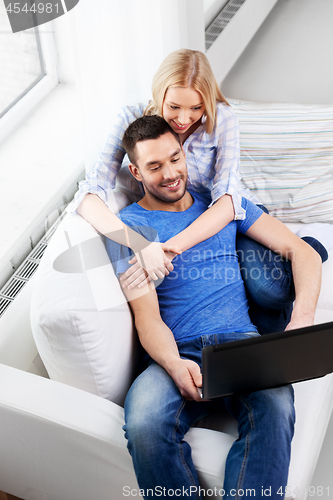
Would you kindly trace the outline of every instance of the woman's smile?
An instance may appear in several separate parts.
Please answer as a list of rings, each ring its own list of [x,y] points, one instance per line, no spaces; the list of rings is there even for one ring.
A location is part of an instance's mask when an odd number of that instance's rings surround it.
[[[191,123],[185,124],[186,125],[180,124],[175,120],[172,120],[173,123],[176,129],[184,131],[186,129],[191,125]]]
[[[175,132],[181,135],[187,133],[192,126],[200,126],[202,116],[205,110],[205,108],[201,94],[197,91],[190,87],[171,86],[168,89],[165,96],[163,107],[163,116]]]

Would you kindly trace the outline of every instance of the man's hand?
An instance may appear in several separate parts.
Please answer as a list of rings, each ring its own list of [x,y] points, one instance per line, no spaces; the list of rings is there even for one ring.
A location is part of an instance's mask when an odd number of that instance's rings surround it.
[[[121,283],[124,288],[132,289],[136,287],[141,288],[147,284],[153,279],[154,280],[162,279],[170,273],[173,269],[172,260],[176,255],[181,253],[173,246],[168,245],[168,243],[159,243],[153,242],[144,249],[142,251],[140,257],[140,253],[136,254],[128,263],[133,265],[121,276]],[[153,266],[155,261],[155,268],[150,267],[150,273],[149,273],[147,264]],[[161,266],[159,259],[162,256],[162,267],[156,268],[157,265]],[[142,262],[141,255],[144,262]]]
[[[290,330],[313,325],[316,306],[320,290],[322,267],[321,257],[311,246],[294,234],[282,223],[276,219],[262,212],[260,217],[248,230],[246,234],[263,245],[280,254],[291,261],[296,296],[292,315],[290,321],[285,330]]]
[[[156,289],[149,284],[140,291],[136,288],[132,290],[125,289],[125,294],[129,301],[135,320],[135,324],[141,344],[148,354],[161,366],[162,366],[173,380],[184,398],[190,400],[200,401],[201,397],[198,393],[197,388],[202,386],[202,379],[200,367],[196,362],[180,358],[177,344],[171,330],[164,322],[161,317]]]
[[[307,313],[302,315],[293,314],[289,323],[285,329],[285,331],[287,331],[305,327],[314,325],[314,318],[313,314],[309,313]]]
[[[140,263],[135,256],[129,261],[128,261],[131,266],[120,278],[121,285],[129,290],[130,290],[136,287],[140,288],[144,286],[149,283],[151,279],[145,269],[143,269]],[[165,275],[169,274],[168,270]]]
[[[171,366],[166,369],[174,381],[183,397],[188,400],[193,400],[200,401],[201,399],[199,393],[198,395],[197,387],[202,387],[202,377],[199,365],[194,361],[178,358],[178,360],[174,361]]]

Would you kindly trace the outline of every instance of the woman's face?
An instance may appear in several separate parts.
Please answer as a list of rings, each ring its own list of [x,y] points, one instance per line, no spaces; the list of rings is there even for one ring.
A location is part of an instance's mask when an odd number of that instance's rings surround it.
[[[191,127],[195,130],[200,125],[200,121],[205,109],[204,103],[201,94],[192,88],[188,87],[170,86],[165,95],[162,112],[164,118],[177,134],[181,135],[189,131]]]

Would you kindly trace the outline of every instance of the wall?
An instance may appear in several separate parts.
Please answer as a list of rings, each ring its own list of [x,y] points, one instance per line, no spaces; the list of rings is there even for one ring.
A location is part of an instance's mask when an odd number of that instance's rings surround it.
[[[333,103],[333,32],[332,28],[333,18],[333,0],[280,0],[223,82],[222,88],[226,96],[237,98],[258,101],[271,102]]]

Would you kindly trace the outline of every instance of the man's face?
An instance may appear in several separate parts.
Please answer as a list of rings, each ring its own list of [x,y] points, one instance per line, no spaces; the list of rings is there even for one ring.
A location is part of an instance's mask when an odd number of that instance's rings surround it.
[[[186,191],[187,179],[187,170],[184,152],[176,138],[169,132],[156,139],[143,141],[136,143],[136,162],[137,166],[132,166],[132,172],[135,177],[142,182],[145,189],[146,196],[150,196],[156,200],[166,203],[174,203],[182,199]]]

